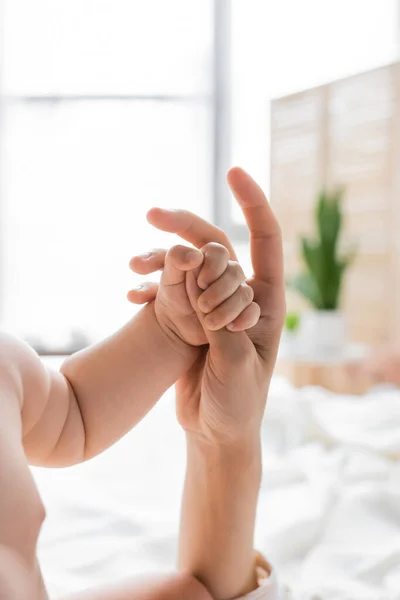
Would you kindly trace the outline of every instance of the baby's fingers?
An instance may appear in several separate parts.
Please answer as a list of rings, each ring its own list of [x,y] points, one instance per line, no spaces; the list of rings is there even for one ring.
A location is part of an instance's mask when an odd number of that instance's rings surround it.
[[[209,313],[234,294],[239,287],[245,282],[246,278],[242,269],[237,262],[230,261],[224,273],[202,293],[198,300],[198,307],[205,313]]]
[[[165,258],[165,262],[161,282],[165,286],[174,286],[184,282],[187,271],[197,268],[202,264],[204,257],[203,253],[199,250],[181,245],[176,245],[169,250]]]
[[[155,272],[164,268],[165,260],[167,254],[167,250],[157,248],[143,254],[135,256],[131,259],[129,265],[131,270],[138,274],[145,275]]]
[[[159,284],[154,282],[144,282],[136,287],[129,291],[127,295],[127,299],[132,303],[141,305],[150,302],[155,299],[158,291]]]
[[[253,301],[254,293],[251,287],[246,284],[242,284],[233,295],[221,304],[214,310],[206,315],[204,319],[204,325],[213,331],[221,329],[236,320],[241,314]]]
[[[229,252],[225,246],[217,243],[209,243],[201,248],[201,250],[204,256],[204,261],[196,282],[200,288],[204,290],[215,281],[224,273],[228,266],[230,257]]]
[[[260,308],[258,304],[253,301],[239,316],[239,317],[232,322],[227,325],[227,329],[230,331],[244,331],[250,329],[255,326],[258,322],[260,317]]]

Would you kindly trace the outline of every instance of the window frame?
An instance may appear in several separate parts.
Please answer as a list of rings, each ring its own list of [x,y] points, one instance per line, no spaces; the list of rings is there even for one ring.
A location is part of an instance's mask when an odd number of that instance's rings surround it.
[[[231,193],[226,183],[226,173],[231,166],[232,154],[231,150],[232,146],[232,89],[231,70],[232,16],[231,8],[232,4],[231,0],[217,0],[215,4],[214,60],[214,156],[213,219],[216,225],[223,229],[234,242],[247,242],[249,238],[247,226],[234,223],[231,214]]]

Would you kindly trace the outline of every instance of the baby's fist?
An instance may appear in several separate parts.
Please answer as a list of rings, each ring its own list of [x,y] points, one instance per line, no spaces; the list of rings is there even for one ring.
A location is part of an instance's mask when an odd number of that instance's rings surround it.
[[[245,276],[239,264],[230,260],[228,251],[222,244],[208,243],[200,250],[179,245],[173,247],[167,252],[163,250],[155,250],[145,255],[135,257],[130,261],[131,270],[145,275],[163,268],[160,284],[145,284],[128,294],[129,301],[140,304],[155,299],[155,314],[160,325],[168,335],[177,336],[186,343],[196,347],[207,343],[207,338],[188,296],[186,288],[186,272],[194,270],[196,274],[199,288],[205,291],[198,297],[198,308],[207,315],[203,325],[208,329],[216,330],[226,326],[231,330],[238,331],[251,328],[258,322],[260,310],[253,300],[253,289],[245,283]]]

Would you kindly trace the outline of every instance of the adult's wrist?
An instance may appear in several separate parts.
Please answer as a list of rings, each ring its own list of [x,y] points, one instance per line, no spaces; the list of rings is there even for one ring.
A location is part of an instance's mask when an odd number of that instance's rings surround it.
[[[236,477],[241,475],[253,480],[257,486],[261,477],[261,439],[259,430],[230,442],[222,441],[210,441],[199,435],[190,433],[186,433],[187,453],[188,467],[192,463],[198,465],[202,464],[215,471],[219,469],[223,472],[225,477]]]
[[[261,478],[261,446],[259,434],[232,444],[213,444],[187,433],[187,468],[182,510],[180,545],[180,568],[194,575],[205,584],[215,598],[224,600],[228,598],[241,597],[257,588],[257,579],[254,563],[254,530],[256,509]]]

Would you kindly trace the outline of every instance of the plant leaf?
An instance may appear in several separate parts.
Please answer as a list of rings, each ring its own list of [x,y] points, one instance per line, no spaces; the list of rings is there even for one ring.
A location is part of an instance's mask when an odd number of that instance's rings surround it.
[[[294,332],[298,330],[300,322],[300,317],[298,313],[290,312],[288,312],[285,319],[285,329],[288,331]]]
[[[342,191],[339,190],[330,196],[324,191],[320,195],[317,203],[316,218],[317,227],[319,239],[324,246],[329,247],[331,252],[335,252],[341,228],[342,222],[341,207]]]
[[[287,286],[291,289],[297,292],[301,295],[317,309],[322,309],[323,307],[318,288],[312,275],[308,273],[302,273],[292,277],[288,279]]]
[[[338,249],[342,223],[342,210],[341,205],[343,190],[339,189],[330,194],[325,190],[321,190],[315,207],[316,235],[315,239],[301,237],[301,252],[306,272],[292,279],[290,287],[296,290],[305,297],[317,308],[322,309],[333,310],[337,308],[339,304],[343,277],[348,267],[355,258],[355,250],[339,258]]]

